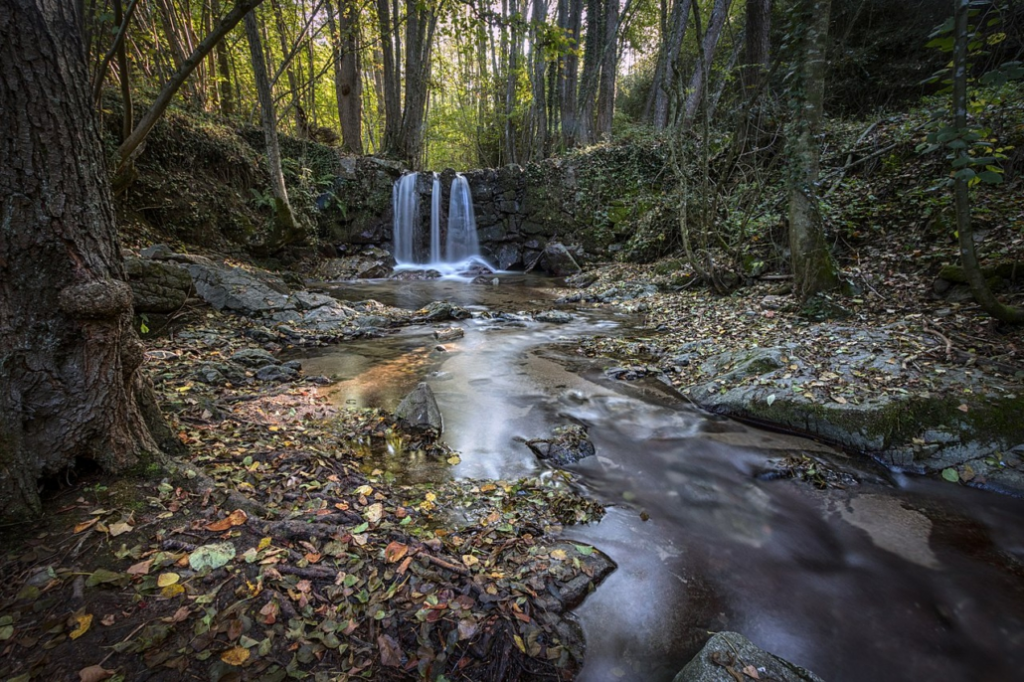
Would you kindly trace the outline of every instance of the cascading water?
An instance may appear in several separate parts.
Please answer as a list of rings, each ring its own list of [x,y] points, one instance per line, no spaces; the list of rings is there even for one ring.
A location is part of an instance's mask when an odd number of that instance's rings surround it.
[[[433,175],[431,210],[431,238],[430,263],[441,263],[441,211],[442,195],[440,179],[436,171]]]
[[[442,234],[441,224],[442,202],[442,190],[440,178],[437,173],[433,173],[430,222],[429,260],[425,260],[426,254],[425,234],[421,231],[420,204],[417,173],[410,173],[399,179],[393,190],[394,222],[394,256],[399,269],[428,269],[440,271],[443,275],[455,277],[464,276],[475,268],[478,275],[480,266],[491,268],[481,256],[470,187],[467,179],[458,172],[452,182],[446,234]]]
[[[417,190],[417,184],[418,174],[414,172],[401,177],[393,187],[394,231],[394,254],[396,262],[400,265],[415,264],[415,246],[417,227],[419,223],[419,196]]]
[[[448,230],[446,246],[446,261],[452,263],[475,259],[479,259],[480,255],[475,216],[470,189],[467,180],[461,173],[457,173],[452,183],[448,219]]]

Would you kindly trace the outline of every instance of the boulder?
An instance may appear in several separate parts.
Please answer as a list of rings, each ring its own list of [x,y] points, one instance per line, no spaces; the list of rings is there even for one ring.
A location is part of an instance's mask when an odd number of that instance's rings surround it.
[[[396,409],[395,414],[405,427],[415,432],[431,432],[435,435],[440,435],[443,431],[443,419],[432,390],[427,383],[419,383],[416,388],[405,397]]]
[[[249,316],[271,313],[284,310],[293,310],[295,305],[290,298],[279,291],[280,286],[273,286],[268,282],[240,268],[210,264],[192,263],[186,266],[199,296],[217,310],[227,310]]]
[[[672,682],[734,682],[738,680],[771,680],[775,682],[823,682],[821,678],[809,671],[761,649],[740,634],[733,632],[721,632],[714,635],[701,650],[674,678]]]
[[[525,443],[539,459],[550,461],[558,466],[562,466],[574,464],[587,457],[595,455],[595,448],[589,438],[585,427],[576,424],[557,428],[550,439],[533,439]]]
[[[273,364],[262,367],[256,371],[255,377],[262,381],[275,381],[280,382],[289,381],[297,378],[299,373],[296,369],[282,365]]]
[[[436,330],[433,333],[434,338],[440,341],[450,341],[464,337],[464,329],[457,327],[449,327]]]
[[[229,360],[233,362],[247,367],[254,368],[274,364],[279,364],[279,361],[270,353],[262,349],[252,348],[246,348],[238,351],[231,355]]]
[[[536,321],[555,324],[565,324],[571,322],[573,318],[572,315],[563,311],[553,310],[539,312],[535,317]]]
[[[581,269],[574,257],[564,245],[558,242],[550,242],[544,249],[537,264],[544,272],[557,277],[564,277],[579,273]]]
[[[447,301],[434,301],[418,311],[414,314],[414,319],[418,321],[433,322],[468,319],[472,316],[470,312]]]
[[[337,301],[332,296],[305,291],[298,291],[289,297],[298,310],[311,310],[325,306],[334,305]]]
[[[192,289],[192,280],[188,272],[176,265],[158,261],[135,258],[126,258],[125,265],[128,281],[133,293],[133,304],[136,313],[170,313],[179,310],[185,302]]]

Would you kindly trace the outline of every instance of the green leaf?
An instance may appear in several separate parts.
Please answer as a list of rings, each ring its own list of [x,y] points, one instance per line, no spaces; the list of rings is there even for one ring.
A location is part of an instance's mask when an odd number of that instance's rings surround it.
[[[950,467],[945,469],[941,472],[942,478],[949,482],[955,483],[959,481],[959,476],[955,468]]]
[[[975,177],[977,173],[972,169],[968,168],[964,168],[954,173],[954,178],[958,180],[969,181]]]
[[[216,569],[222,567],[235,557],[237,551],[231,542],[222,542],[202,546],[196,549],[189,557],[189,563],[192,569],[198,571],[205,568]]]
[[[359,534],[364,532],[368,529],[369,525],[366,521],[358,526],[352,529],[352,534]]]
[[[576,544],[574,547],[581,555],[585,556],[589,556],[593,554],[594,548],[589,546]]]
[[[978,177],[983,183],[994,185],[1001,184],[1003,181],[1003,174],[987,170],[979,174]]]

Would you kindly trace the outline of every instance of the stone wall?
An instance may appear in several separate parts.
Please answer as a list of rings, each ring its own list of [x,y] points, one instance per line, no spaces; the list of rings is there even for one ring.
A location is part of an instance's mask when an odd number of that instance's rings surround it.
[[[499,269],[523,269],[533,264],[549,242],[564,242],[577,257],[605,259],[630,251],[630,241],[636,237],[640,227],[658,215],[658,201],[663,192],[664,161],[658,149],[633,146],[603,148],[543,162],[464,172],[471,188],[482,254]],[[395,163],[370,158],[349,160],[345,173],[335,182],[334,199],[324,202],[319,221],[322,237],[345,250],[367,244],[391,249],[393,212],[390,199],[394,181],[405,171]],[[432,174],[425,171],[419,180],[421,230],[426,252],[429,238]],[[442,190],[441,226],[445,229],[454,170],[447,169],[439,173]],[[658,223],[656,230],[668,229]]]

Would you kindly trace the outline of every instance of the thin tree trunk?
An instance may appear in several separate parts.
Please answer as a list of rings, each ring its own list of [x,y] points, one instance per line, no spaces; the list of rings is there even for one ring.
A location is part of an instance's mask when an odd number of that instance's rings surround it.
[[[761,80],[769,70],[770,61],[771,0],[747,0],[746,9],[745,50],[741,80],[745,94],[759,89]]]
[[[398,38],[396,30],[396,22],[392,20],[390,0],[377,0],[378,22],[382,47],[383,82],[384,92],[385,126],[381,150],[386,154],[397,154],[401,128],[400,82],[396,61],[396,42]]]
[[[349,0],[343,0],[339,4],[339,18],[337,30],[331,1],[327,3],[329,27],[332,35],[332,46],[334,62],[334,84],[344,149],[357,154],[363,154],[361,123],[362,91],[356,41],[358,33],[358,16],[353,14],[355,9]]]
[[[532,142],[530,146],[530,156],[532,160],[539,160],[545,157],[547,133],[547,109],[545,93],[545,65],[546,61],[544,48],[539,42],[539,33],[538,28],[543,25],[547,15],[547,0],[533,0],[532,17],[530,31],[531,57],[531,90],[532,94],[531,113],[531,128]]]
[[[262,2],[262,0],[237,0],[231,10],[218,24],[212,33],[203,40],[160,92],[147,112],[135,127],[130,136],[120,146],[117,153],[118,174],[124,170],[127,163],[160,118],[184,82],[209,51],[248,13]]]
[[[672,93],[676,88],[678,61],[690,14],[691,0],[675,0],[671,11],[670,32],[663,41],[646,108],[647,118],[655,128],[662,129],[668,125],[669,104]]]
[[[0,111],[4,112],[4,134],[0,136],[0,516],[23,516],[41,511],[36,480],[74,466],[77,459],[96,461],[105,470],[117,473],[135,464],[142,453],[160,453],[139,406],[150,388],[140,370],[144,350],[133,328],[132,292],[125,280],[112,203],[93,106],[80,26],[72,4],[21,0],[5,0],[0,16]]]
[[[731,6],[731,0],[716,0],[709,23],[708,29],[704,36],[701,53],[687,89],[683,126],[685,130],[691,126],[703,96],[706,83],[709,77],[715,54],[728,13]]]
[[[254,13],[248,13],[244,19],[245,30],[249,44],[256,87],[260,106],[262,126],[265,138],[268,167],[275,204],[275,229],[268,245],[273,249],[301,241],[304,236],[291,208],[283,176],[273,100],[256,17]]]
[[[797,134],[792,142],[789,201],[789,241],[794,282],[794,292],[804,301],[819,293],[838,289],[840,284],[835,262],[827,246],[816,186],[819,174],[820,156],[820,143],[818,138],[821,127],[826,69],[826,50],[831,0],[802,0],[802,8],[806,22],[803,59],[798,87]]]
[[[235,112],[235,103],[232,95],[231,78],[228,51],[224,38],[220,38],[215,45],[215,54],[217,66],[218,78],[219,102],[221,114],[226,117],[232,117]],[[219,16],[221,11],[220,0],[212,0],[211,11],[213,17]]]
[[[606,4],[602,62],[597,107],[596,131],[598,137],[610,137],[612,129],[618,59],[618,36],[620,20],[619,9],[619,0],[604,0]]]
[[[560,59],[559,104],[561,124],[562,145],[567,148],[575,145],[577,134],[577,109],[578,63],[577,49],[579,45],[582,21],[583,0],[559,0],[559,13],[558,18],[559,26],[565,31],[568,42],[567,50]]]
[[[985,312],[1000,321],[1012,324],[1024,324],[1024,309],[1006,305],[998,301],[985,279],[978,262],[971,219],[968,179],[957,173],[954,177],[954,199],[961,263],[973,297]],[[953,105],[953,127],[962,133],[968,130],[967,110],[968,100],[967,96],[969,23],[970,0],[954,0]]]
[[[580,79],[577,103],[576,142],[582,145],[589,145],[595,141],[595,116],[596,98],[598,91],[604,39],[605,9],[605,0],[587,0],[587,13],[583,68]]]
[[[308,127],[304,112],[299,99],[296,76],[291,67],[289,59],[289,65],[282,67],[287,75],[291,104],[295,112],[297,129],[302,137],[308,137]],[[289,40],[281,8],[278,0],[271,0],[271,6],[273,10],[283,61],[289,54]]]

